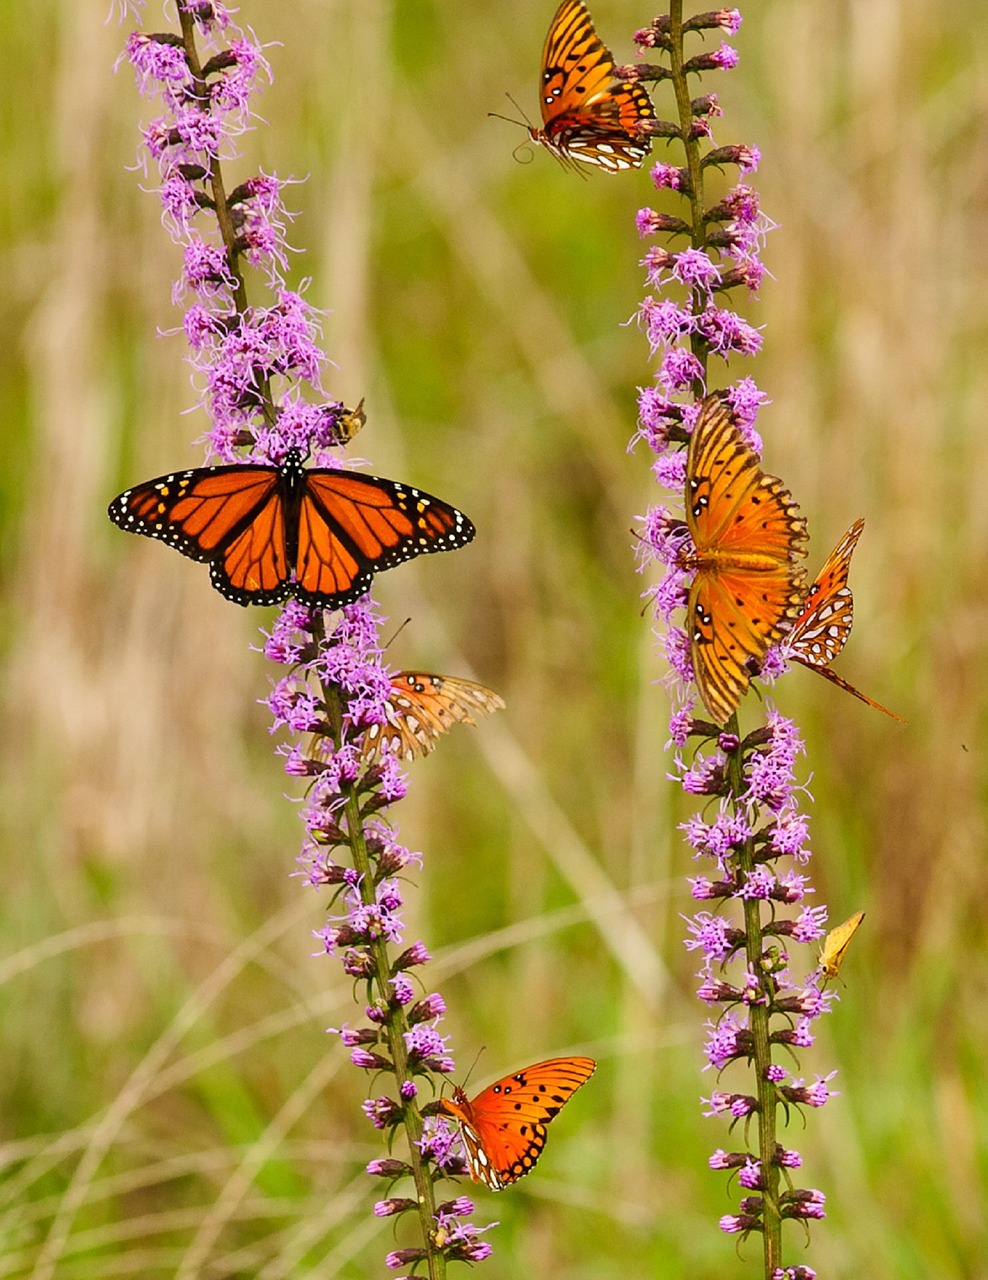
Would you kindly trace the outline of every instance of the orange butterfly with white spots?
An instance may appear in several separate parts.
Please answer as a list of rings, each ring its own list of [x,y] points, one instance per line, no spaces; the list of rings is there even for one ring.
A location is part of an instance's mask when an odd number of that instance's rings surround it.
[[[529,128],[532,139],[546,147],[565,164],[578,160],[612,172],[640,166],[652,147],[647,125],[654,120],[653,103],[642,84],[615,78],[613,56],[596,34],[588,9],[580,0],[563,0],[551,23],[543,48],[540,101],[543,129]]]
[[[476,725],[475,716],[489,714],[505,707],[504,701],[494,692],[481,684],[458,677],[414,671],[401,671],[393,678],[391,693],[385,704],[386,723],[370,725],[365,734],[362,749],[363,759],[371,764],[378,761],[386,747],[393,754],[406,761],[429,754],[435,747],[441,735],[458,722]]]
[[[705,399],[689,441],[686,465],[685,516],[693,547],[684,547],[678,558],[679,568],[694,571],[687,604],[687,626],[694,677],[707,711],[721,725],[737,710],[740,700],[769,648],[779,643],[799,613],[804,597],[805,570],[795,562],[805,554],[806,526],[791,495],[778,478],[761,470],[756,454],[743,436],[725,399],[714,393]]]
[[[565,1057],[542,1061],[496,1081],[470,1100],[461,1087],[454,1087],[452,1099],[440,1099],[439,1108],[457,1121],[466,1147],[468,1167],[474,1180],[495,1191],[501,1190],[531,1171],[545,1147],[547,1125],[596,1069],[595,1060],[584,1057]]]
[[[803,602],[802,610],[782,646],[783,656],[795,659],[870,706],[904,724],[902,718],[868,697],[832,670],[829,664],[839,655],[849,637],[853,621],[853,596],[848,584],[850,560],[864,527],[864,520],[857,520],[847,531],[831,553]]]

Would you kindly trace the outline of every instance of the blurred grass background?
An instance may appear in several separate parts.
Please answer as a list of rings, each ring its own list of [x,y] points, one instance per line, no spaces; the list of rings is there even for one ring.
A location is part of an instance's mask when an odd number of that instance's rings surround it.
[[[446,993],[461,1068],[485,1045],[476,1080],[559,1051],[593,1052],[601,1069],[556,1128],[538,1173],[495,1201],[480,1191],[478,1219],[498,1218],[492,1276],[756,1275],[759,1250],[719,1235],[715,1221],[737,1201],[705,1159],[732,1138],[697,1105],[717,1084],[699,1071],[703,1020],[679,914],[689,910],[681,801],[665,777],[667,703],[634,572],[630,525],[652,497],[646,455],[625,453],[650,363],[632,316],[641,292],[634,210],[655,200],[643,174],[579,181],[544,154],[512,156],[523,134],[487,117],[512,91],[534,117],[539,50],[553,6],[513,0],[483,8],[424,0],[301,0],[286,9],[244,0],[240,17],[267,43],[275,77],[230,185],[257,167],[297,176],[294,272],[326,317],[331,390],[351,403],[366,395],[369,424],[355,446],[378,470],[422,485],[461,505],[480,529],[471,548],[384,575],[375,593],[403,631],[391,654],[398,665],[475,674],[504,695],[509,709],[415,765],[411,795],[395,814],[407,842],[427,854],[409,925],[438,955],[427,979]],[[253,648],[266,614],[233,609],[181,558],[119,535],[104,517],[106,500],[132,480],[199,461],[202,429],[169,290],[180,260],[134,165],[140,104],[128,68],[111,73],[126,30],[104,22],[105,4],[0,5],[8,91],[0,99],[0,237],[2,641],[5,659],[0,924],[0,1278],[379,1276],[393,1230],[369,1214],[378,1188],[360,1170],[381,1148],[358,1108],[365,1084],[323,1029],[353,1016],[350,989],[330,962],[310,958],[324,903],[290,876],[301,830],[259,706],[271,674]],[[817,890],[835,921],[866,908],[837,1011],[802,1064],[808,1076],[839,1068],[840,1100],[787,1135],[829,1203],[806,1258],[823,1276],[986,1278],[988,972],[984,888],[988,315],[988,35],[981,1],[751,0],[740,36],[741,71],[705,81],[725,106],[716,139],[757,143],[765,157],[755,181],[774,220],[761,302],[748,315],[766,330],[764,354],[747,367],[774,401],[762,419],[768,467],[784,476],[811,521],[813,569],[856,516],[868,521],[853,571],[858,623],[839,670],[910,721],[903,729],[799,669],[775,695],[807,732]],[[652,11],[596,0],[596,24],[621,61]]]

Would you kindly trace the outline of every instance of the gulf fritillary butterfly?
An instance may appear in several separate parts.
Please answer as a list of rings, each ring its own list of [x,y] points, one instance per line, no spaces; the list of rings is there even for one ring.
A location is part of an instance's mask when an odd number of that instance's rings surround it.
[[[476,725],[474,715],[485,715],[504,708],[504,701],[495,693],[481,684],[461,678],[413,671],[401,671],[394,677],[390,696],[385,705],[387,723],[370,725],[364,737],[362,751],[365,760],[372,764],[379,759],[386,745],[392,753],[407,761],[432,752],[441,734],[458,722]]]
[[[851,558],[864,526],[864,520],[857,520],[847,531],[830,555],[803,602],[802,611],[785,639],[783,653],[824,676],[833,683],[872,707],[904,724],[901,718],[865,695],[831,669],[829,665],[842,650],[850,634],[853,621],[853,595],[847,584]]]
[[[461,1087],[454,1087],[452,1099],[440,1099],[440,1109],[458,1122],[467,1152],[468,1167],[474,1180],[497,1192],[529,1173],[536,1163],[546,1143],[546,1127],[570,1098],[593,1074],[597,1065],[593,1059],[582,1057],[566,1057],[542,1061],[496,1081],[470,1101]]]
[[[596,165],[610,172],[639,166],[650,151],[651,139],[640,127],[655,118],[650,96],[641,84],[615,79],[613,56],[596,34],[588,9],[580,0],[563,0],[551,23],[543,48],[540,101],[543,129],[530,128],[531,138],[553,152],[564,164],[576,160]]]
[[[476,530],[464,514],[436,497],[396,481],[337,469],[304,468],[300,451],[291,449],[281,466],[249,464],[197,468],[152,479],[125,491],[111,502],[107,514],[123,530],[163,541],[192,560],[209,563],[212,585],[226,597],[242,605],[278,603],[291,596],[310,606],[334,609],[353,601],[369,589],[373,575],[421,554],[451,550],[471,541]]]
[[[725,400],[715,394],[705,398],[688,446],[686,469],[686,522],[693,546],[680,552],[679,567],[695,571],[687,603],[687,626],[694,677],[707,710],[718,724],[724,723],[737,708],[751,678],[751,667],[757,668],[769,648],[779,642],[799,612],[804,596],[804,570],[794,562],[805,554],[806,526],[782,480],[761,471],[756,455],[742,435]]]
[[[844,922],[836,927],[828,933],[821,948],[819,959],[819,969],[826,979],[832,979],[837,977],[845,955],[852,939],[864,918],[865,912],[857,912]]]

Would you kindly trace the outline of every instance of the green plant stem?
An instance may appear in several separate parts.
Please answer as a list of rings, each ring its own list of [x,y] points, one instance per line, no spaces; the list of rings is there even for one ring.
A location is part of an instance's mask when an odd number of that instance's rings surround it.
[[[415,1099],[402,1099],[403,1122],[407,1137],[410,1164],[416,1189],[417,1206],[428,1263],[430,1280],[445,1280],[446,1260],[442,1251],[434,1248],[435,1212],[436,1208],[433,1182],[418,1145],[423,1133],[423,1118]],[[375,964],[371,985],[376,986],[381,1005],[389,1010],[384,1028],[399,1093],[403,1082],[412,1082],[404,1034],[409,1028],[404,1008],[393,1001],[388,985],[391,974],[391,963],[386,940],[382,937],[371,940],[370,949]],[[364,904],[372,907],[376,902],[376,881],[366,842],[357,789],[354,783],[341,783],[341,789],[345,799],[346,830],[354,868],[359,874],[359,891]],[[339,692],[333,685],[321,682],[333,738],[337,744],[342,740],[343,708]],[[325,635],[320,624],[315,643],[324,641]]]
[[[774,979],[763,967],[762,960],[764,947],[760,899],[746,897],[743,904],[746,940],[745,949],[750,972],[757,975],[763,1001],[749,1006],[749,1027],[753,1042],[752,1054],[758,1104],[759,1157],[765,1186],[762,1192],[764,1259],[766,1280],[781,1266],[781,1218],[779,1206],[780,1168],[776,1161],[777,1094],[775,1085],[767,1075],[772,1062],[769,1019],[775,992]],[[732,808],[736,815],[743,816],[745,808],[743,798],[745,784],[740,750],[735,750],[728,758],[727,770]],[[755,866],[753,838],[748,838],[738,852],[738,864],[745,879],[753,873]],[[740,737],[737,714],[733,713],[724,732]]]
[[[687,76],[684,70],[683,15],[683,0],[671,0],[670,18],[671,64],[671,77],[676,100],[680,134],[684,149],[689,186],[690,222],[690,238],[693,249],[704,249],[706,236],[706,225],[704,217],[703,171],[700,160],[699,140],[691,136],[693,117]],[[702,377],[695,380],[691,387],[696,399],[704,397],[707,366],[707,347],[702,337],[696,333],[690,335],[691,352],[703,367]],[[692,295],[693,312],[701,311],[704,300],[700,288],[695,288]]]
[[[686,165],[690,187],[691,221],[691,240],[694,248],[703,247],[706,229],[703,214],[703,179],[699,148],[699,139],[692,136],[693,115],[687,77],[684,70],[683,19],[683,0],[671,0],[670,19],[671,61],[672,80],[676,99],[680,131],[686,158]]]

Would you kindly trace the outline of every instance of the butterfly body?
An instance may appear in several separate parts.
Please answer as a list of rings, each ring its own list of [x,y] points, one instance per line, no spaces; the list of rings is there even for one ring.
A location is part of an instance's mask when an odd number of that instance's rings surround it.
[[[844,922],[836,927],[828,933],[821,948],[819,959],[819,969],[826,979],[833,979],[837,977],[851,941],[864,918],[865,912],[857,912]]]
[[[847,531],[831,553],[805,598],[799,615],[785,639],[783,647],[783,654],[816,671],[833,683],[872,707],[901,722],[901,718],[865,695],[831,669],[830,664],[841,652],[849,637],[853,622],[853,597],[848,581],[851,558],[864,527],[864,520],[857,520]]]
[[[406,761],[429,754],[437,744],[439,737],[456,723],[476,724],[475,715],[485,715],[503,708],[505,704],[497,694],[481,684],[458,677],[414,671],[401,671],[394,677],[390,696],[385,705],[386,723],[368,726],[361,749],[364,757],[370,764],[377,761],[387,745],[388,751]]]
[[[454,1087],[452,1098],[441,1099],[440,1108],[459,1123],[466,1148],[468,1165],[473,1178],[494,1190],[500,1190],[531,1171],[545,1146],[548,1125],[578,1088],[593,1074],[597,1064],[591,1058],[572,1057],[552,1059],[534,1064],[499,1080],[470,1100],[462,1088]]]
[[[251,464],[196,468],[147,481],[120,494],[109,506],[108,516],[123,530],[163,541],[192,560],[209,563],[211,582],[224,596],[241,604],[276,604],[291,596],[312,607],[339,608],[368,591],[374,574],[420,554],[454,549],[472,540],[475,528],[462,513],[431,495],[400,482],[339,469],[305,468],[300,451],[291,449],[280,466]]]
[[[713,394],[705,400],[688,446],[686,473],[686,522],[693,544],[679,555],[678,567],[695,573],[687,601],[687,629],[694,675],[705,706],[718,723],[724,723],[737,708],[750,680],[751,665],[758,666],[771,645],[778,643],[798,615],[803,596],[804,570],[795,561],[805,554],[806,526],[782,481],[762,471],[755,454],[742,435],[725,401]]]
[[[615,65],[611,53],[597,36],[588,10],[581,0],[563,0],[551,23],[543,49],[540,100],[543,128],[530,127],[531,138],[551,150],[563,163],[579,160],[613,172],[640,165],[651,149],[651,139],[641,126],[655,117],[650,96],[641,84],[619,80],[614,76]]]

